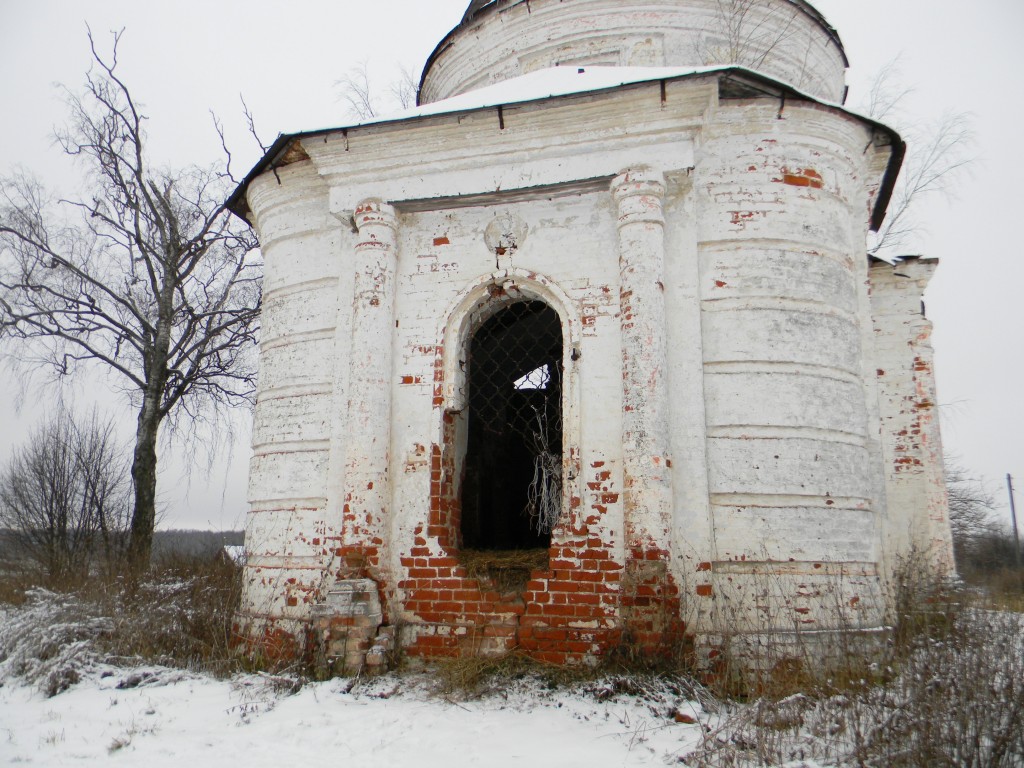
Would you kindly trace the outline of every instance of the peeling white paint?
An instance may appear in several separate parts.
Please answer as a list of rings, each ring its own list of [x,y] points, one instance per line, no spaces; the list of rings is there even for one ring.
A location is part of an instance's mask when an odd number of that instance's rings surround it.
[[[951,569],[948,531],[927,321],[913,311],[933,266],[926,261],[872,267],[870,297],[864,244],[870,210],[890,153],[862,120],[834,107],[799,100],[781,107],[775,97],[720,98],[718,73],[647,83],[519,105],[502,113],[445,114],[357,128],[300,142],[308,158],[254,179],[247,197],[267,260],[267,298],[251,485],[245,613],[293,632],[339,579],[371,579],[381,588],[382,620],[408,622],[403,641],[430,652],[470,646],[496,653],[528,639],[538,655],[550,647],[605,647],[624,624],[657,639],[671,630],[663,615],[711,638],[730,626],[783,631],[877,626],[882,620],[886,579],[897,557],[914,546],[931,551],[938,568]],[[492,308],[519,297],[541,299],[555,308],[563,322],[563,517],[553,533],[550,570],[534,572],[521,600],[490,593],[458,570],[456,514],[469,330]],[[573,3],[534,3],[540,21],[563,8],[569,38],[589,39]],[[832,96],[840,56],[825,39],[812,62]],[[597,19],[636,19],[599,0]],[[669,13],[665,3],[651,2],[651,20]],[[507,34],[485,24],[477,39]],[[445,57],[441,71],[467,53],[460,49]],[[510,14],[504,23],[536,23]]]

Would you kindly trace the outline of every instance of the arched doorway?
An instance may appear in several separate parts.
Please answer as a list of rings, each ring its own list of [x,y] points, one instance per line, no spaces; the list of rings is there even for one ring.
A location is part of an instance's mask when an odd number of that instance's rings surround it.
[[[466,365],[467,403],[466,443],[461,498],[461,540],[465,550],[523,550],[549,547],[551,530],[562,510],[562,325],[558,313],[542,300],[516,302],[498,311],[477,328],[468,341]]]

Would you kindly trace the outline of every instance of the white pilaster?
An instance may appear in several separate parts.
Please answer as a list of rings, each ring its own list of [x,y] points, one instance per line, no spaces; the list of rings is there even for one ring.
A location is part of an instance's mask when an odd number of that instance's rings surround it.
[[[379,555],[390,504],[390,486],[388,470],[392,401],[393,335],[397,252],[397,218],[394,208],[378,199],[372,198],[363,201],[356,207],[354,217],[359,239],[355,248],[352,335],[350,362],[343,541],[346,548],[361,548],[372,564]]]
[[[627,547],[650,558],[655,551],[659,558],[667,558],[671,539],[672,497],[669,447],[670,443],[664,287],[665,240],[663,203],[665,185],[662,173],[646,168],[633,168],[622,173],[612,181],[612,192],[617,205],[620,278],[620,317],[622,342],[624,503]]]

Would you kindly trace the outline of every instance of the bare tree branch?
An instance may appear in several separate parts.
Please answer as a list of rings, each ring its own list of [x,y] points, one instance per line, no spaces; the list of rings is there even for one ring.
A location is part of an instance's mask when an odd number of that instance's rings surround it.
[[[920,231],[920,225],[914,214],[924,199],[937,195],[949,196],[953,192],[957,181],[974,160],[970,153],[974,140],[974,133],[969,115],[952,113],[945,115],[936,123],[923,129],[904,132],[909,150],[883,226],[876,234],[870,253],[875,254],[904,250],[912,237]]]
[[[992,492],[980,478],[971,476],[957,459],[947,457],[945,464],[945,479],[948,497],[950,520],[954,549],[959,570],[963,573],[997,569],[1013,563],[1012,538],[995,516],[998,505]]]
[[[697,58],[704,65],[731,64],[755,70],[762,68],[766,60],[780,49],[788,49],[795,59],[804,59],[804,67],[798,82],[792,84],[798,87],[802,86],[812,40],[798,40],[796,22],[800,12],[796,9],[771,8],[761,0],[715,0],[715,22],[710,31],[702,34],[695,44]]]
[[[908,146],[908,152],[882,227],[875,235],[868,251],[874,255],[901,255],[921,229],[915,214],[923,200],[937,195],[948,196],[973,161],[974,132],[971,118],[968,114],[949,112],[933,123],[912,123],[903,115],[903,106],[914,89],[901,84],[902,75],[898,57],[881,68],[873,80],[866,100],[860,110],[874,119],[891,121],[902,134]]]
[[[354,117],[360,120],[368,120],[374,118],[379,114],[372,92],[371,81],[368,70],[368,62],[364,61],[352,68],[335,83],[340,89],[340,97],[348,106],[349,113]]]
[[[262,141],[256,129],[253,114],[247,104],[243,96],[239,95],[243,110],[249,132],[257,143],[264,155],[270,147]]]
[[[393,82],[390,87],[391,94],[394,100],[401,109],[410,109],[416,106],[418,91],[418,80],[413,70],[406,66],[400,66],[398,79]]]
[[[899,55],[882,67],[876,74],[872,81],[866,103],[862,106],[862,111],[867,115],[878,121],[884,121],[890,119],[897,111],[900,105],[913,93],[914,89],[904,84]]]
[[[336,81],[336,85],[339,89],[339,99],[346,104],[349,117],[361,121],[375,119],[388,112],[395,112],[415,107],[418,93],[418,80],[413,70],[405,65],[399,68],[398,74],[385,91],[384,100],[380,99],[369,70],[369,63],[364,61],[349,70],[345,76]]]
[[[222,175],[226,178],[230,179],[232,183],[239,184],[238,180],[234,176],[231,166],[232,160],[232,155],[228,147],[222,123],[214,112],[211,109],[210,113],[214,128],[219,138],[222,150],[225,157],[225,167]]]

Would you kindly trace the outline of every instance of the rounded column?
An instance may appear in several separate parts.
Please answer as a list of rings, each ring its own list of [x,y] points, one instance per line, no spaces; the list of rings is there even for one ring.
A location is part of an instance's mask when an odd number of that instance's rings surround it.
[[[697,594],[730,608],[720,619],[739,631],[792,631],[877,626],[879,615],[879,548],[876,474],[872,464],[867,381],[869,365],[863,346],[868,315],[863,237],[868,200],[864,126],[847,117],[801,106],[788,107],[784,121],[771,105],[728,108],[705,130],[695,178],[710,499],[715,545],[705,566],[714,585]]]

